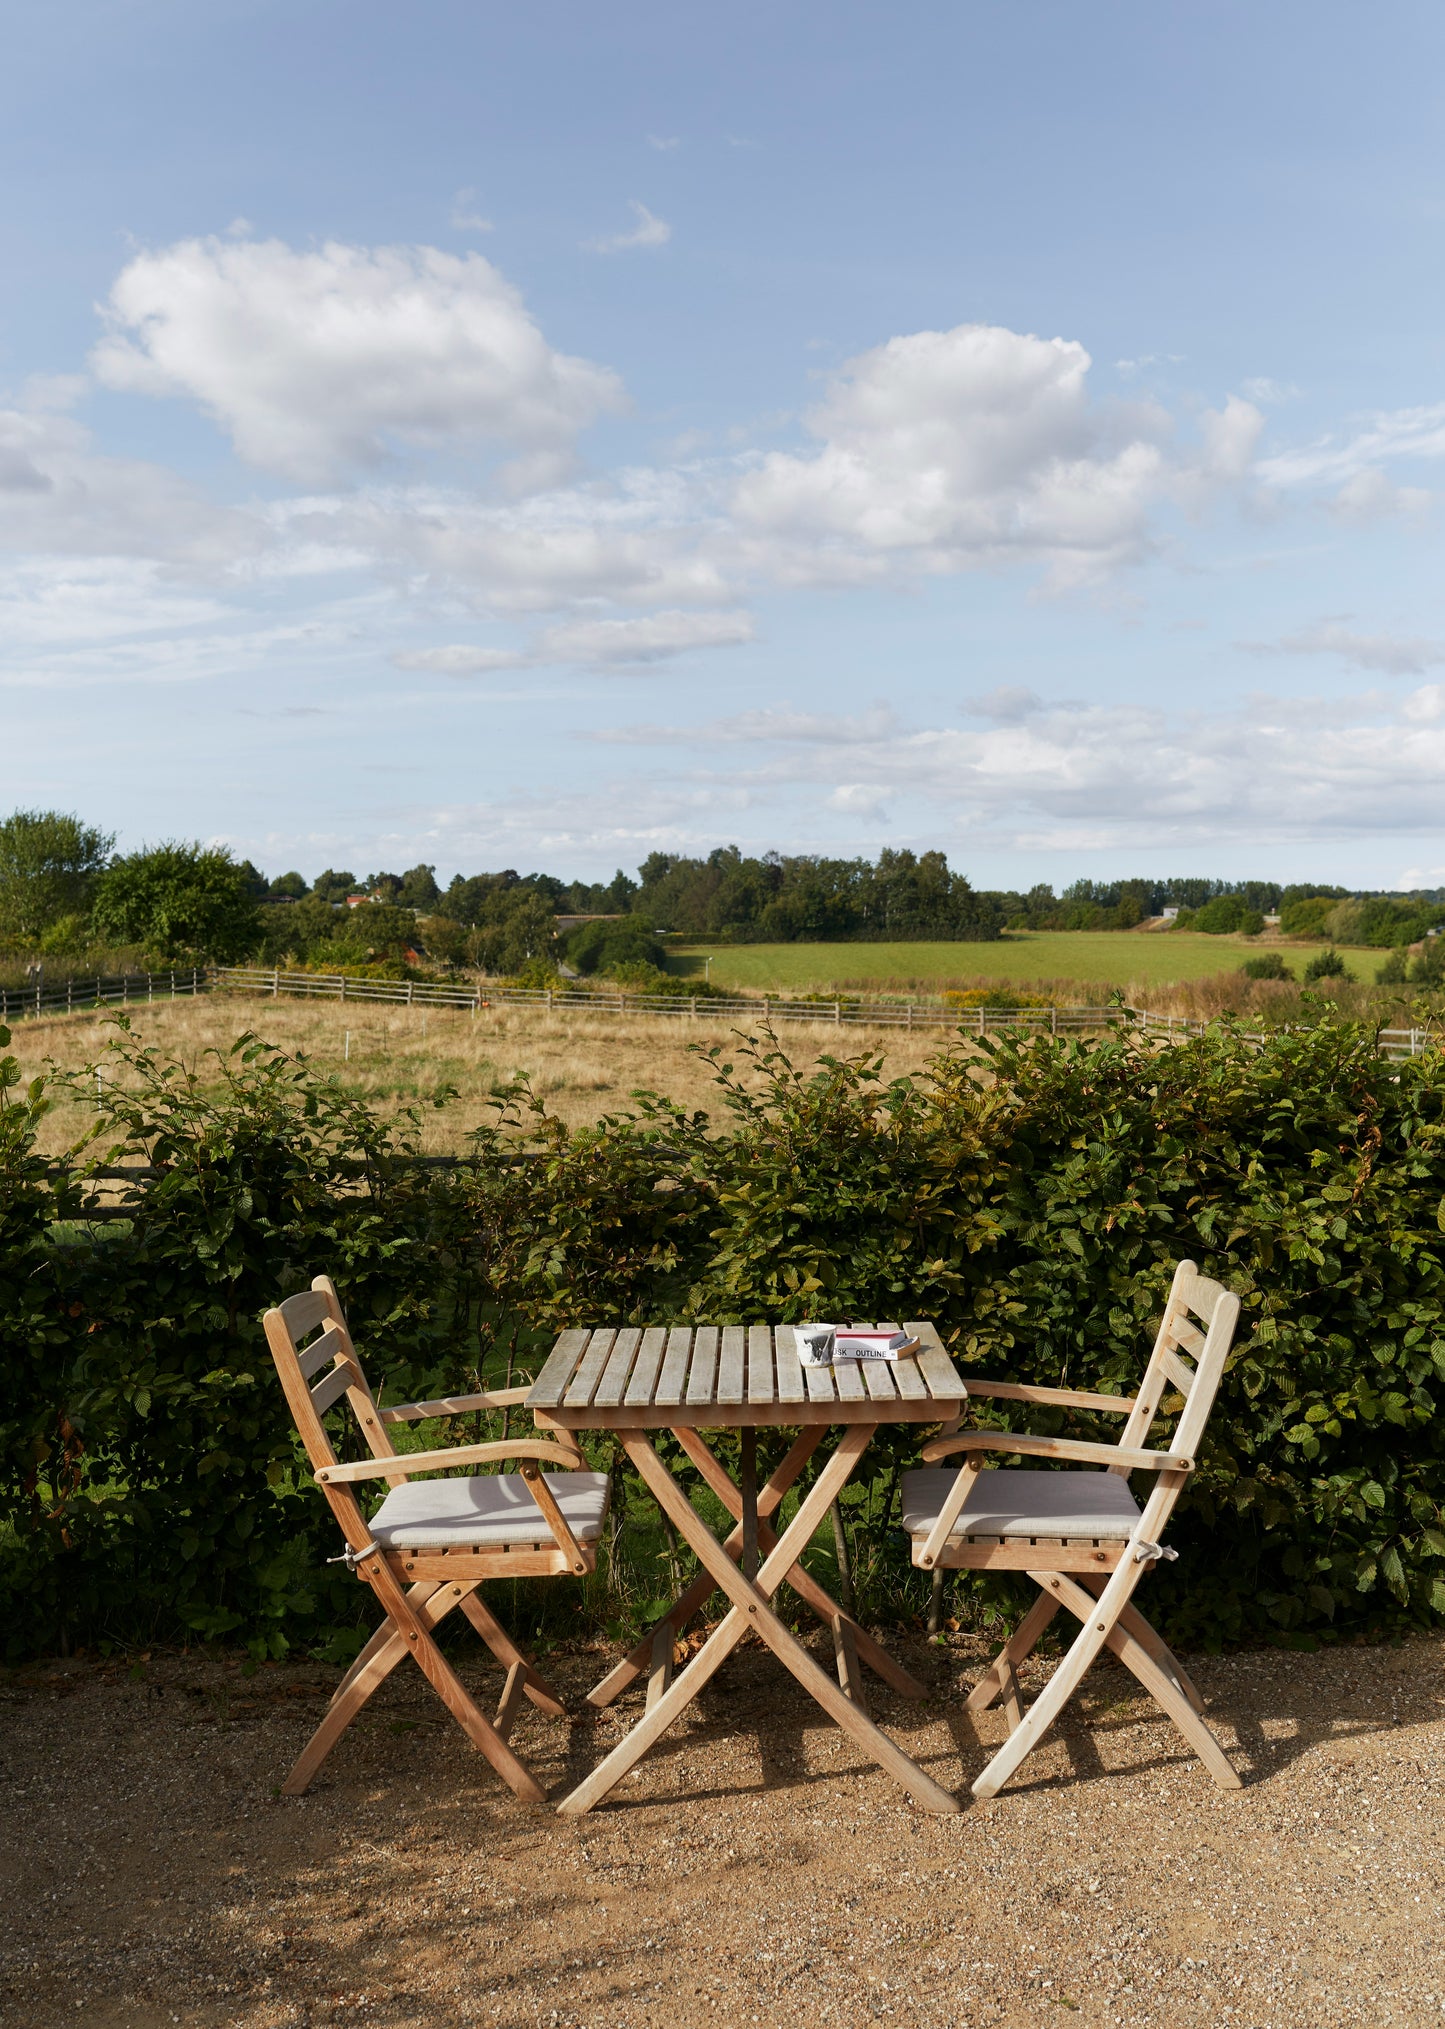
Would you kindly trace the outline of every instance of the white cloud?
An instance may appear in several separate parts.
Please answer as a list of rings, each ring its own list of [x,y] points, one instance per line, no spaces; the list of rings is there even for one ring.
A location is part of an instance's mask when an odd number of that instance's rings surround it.
[[[477,193],[475,188],[467,187],[457,191],[453,199],[450,215],[450,222],[454,229],[465,232],[489,233],[495,230],[493,222],[478,212],[476,207]]]
[[[29,407],[0,409],[0,548],[22,556],[131,558],[175,572],[216,571],[254,559],[270,542],[265,526],[254,513],[211,505],[196,489],[166,467],[139,460],[108,457],[98,452],[87,429],[63,410],[69,388],[58,382],[42,384]]]
[[[393,665],[403,670],[430,672],[458,676],[467,676],[525,667],[530,659],[524,651],[477,647],[466,644],[452,644],[428,649],[398,652],[392,657]]]
[[[600,743],[626,745],[739,745],[800,743],[819,747],[870,744],[898,731],[898,721],[891,707],[881,703],[853,716],[794,711],[791,707],[765,707],[706,721],[693,727],[646,725],[601,729],[585,736]]]
[[[1046,561],[1061,580],[1087,577],[1142,555],[1149,542],[1148,511],[1167,491],[1171,475],[1161,446],[1168,420],[1150,407],[1113,411],[1091,404],[1087,388],[1089,355],[1079,344],[978,325],[895,338],[845,364],[806,423],[821,447],[811,454],[771,453],[738,483],[733,508],[742,527],[770,546],[779,576],[807,582],[874,578],[894,564],[939,573],[1010,561]]]
[[[1253,401],[1275,405],[1299,398],[1303,390],[1291,383],[1281,382],[1270,377],[1261,376],[1248,378],[1242,383],[1244,393]]]
[[[662,152],[674,152],[680,145],[680,136],[664,136],[649,134],[647,137],[648,143],[653,149]]]
[[[964,708],[966,715],[1000,724],[1020,724],[1044,710],[1043,701],[1030,688],[1019,686],[999,686],[989,692],[968,701]]]
[[[751,616],[744,612],[693,612],[665,610],[633,618],[575,620],[543,630],[529,645],[516,649],[496,649],[459,644],[399,653],[392,658],[398,668],[462,675],[563,664],[594,669],[642,666],[673,659],[692,650],[743,645],[755,637]]]
[[[1264,460],[1258,468],[1261,479],[1268,485],[1284,488],[1316,484],[1342,484],[1388,459],[1398,457],[1440,458],[1445,455],[1445,403],[1376,413],[1365,427],[1343,442],[1331,435]]]
[[[545,630],[538,643],[538,660],[546,662],[567,662],[593,666],[641,665],[667,659],[694,649],[743,645],[755,638],[752,617],[744,612],[694,612],[666,610],[635,618],[578,620]]]
[[[638,248],[657,248],[667,244],[671,237],[672,227],[635,198],[628,202],[636,220],[635,226],[629,231],[598,237],[583,243],[587,250],[603,254]]]
[[[1325,654],[1337,656],[1350,666],[1391,676],[1417,675],[1445,662],[1445,642],[1427,638],[1355,632],[1348,624],[1349,615],[1322,621],[1272,642],[1244,642],[1238,645],[1257,653],[1311,656]]]
[[[1369,467],[1350,476],[1326,504],[1328,511],[1336,518],[1347,523],[1365,524],[1397,515],[1418,514],[1430,507],[1434,498],[1427,489],[1399,485],[1390,480],[1378,467]]]
[[[333,242],[307,253],[274,241],[228,244],[212,237],[136,256],[119,275],[103,312],[112,330],[91,355],[97,377],[114,389],[193,399],[214,416],[244,460],[306,484],[384,462],[397,446],[506,446],[532,484],[554,479],[567,467],[577,433],[603,412],[623,405],[622,385],[610,370],[553,350],[529,315],[518,293],[481,254],[452,255],[430,247],[361,248]]]

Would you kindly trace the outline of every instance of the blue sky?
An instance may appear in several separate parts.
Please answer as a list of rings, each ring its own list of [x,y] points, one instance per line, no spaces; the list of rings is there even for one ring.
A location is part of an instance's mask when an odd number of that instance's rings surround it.
[[[1425,5],[1207,5],[631,6],[286,0],[55,0],[10,15],[0,108],[0,803],[75,807],[132,846],[168,835],[220,837],[267,868],[516,867],[605,875],[656,850],[942,848],[981,885],[1184,871],[1394,886],[1445,882],[1445,592],[1442,581],[1445,16]]]

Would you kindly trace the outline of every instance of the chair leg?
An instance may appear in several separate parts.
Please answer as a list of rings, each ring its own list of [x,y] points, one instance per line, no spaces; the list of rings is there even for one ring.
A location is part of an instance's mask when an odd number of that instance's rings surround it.
[[[1058,1611],[1060,1602],[1049,1591],[1043,1591],[966,1701],[966,1709],[980,1711],[988,1709],[1005,1690],[1007,1677],[1033,1650],[1044,1631]]]
[[[478,1592],[472,1591],[461,1602],[462,1610],[493,1655],[511,1671],[520,1665],[522,1670],[521,1688],[531,1702],[550,1717],[567,1717],[567,1709],[551,1686],[536,1669],[530,1658],[518,1647],[485,1604]]]
[[[1129,1603],[1119,1615],[1120,1626],[1126,1630],[1167,1674],[1171,1674],[1185,1697],[1196,1712],[1202,1714],[1205,1709],[1205,1700],[1177,1658],[1163,1640],[1133,1605]],[[1106,1580],[1096,1576],[1085,1576],[1079,1581],[1098,1597]]]
[[[1055,1721],[1099,1653],[1142,1572],[1142,1567],[1126,1562],[1113,1572],[1101,1599],[1097,1602],[1080,1589],[1079,1597],[1087,1603],[1080,1632],[1050,1680],[973,1785],[973,1794],[983,1799],[996,1795]],[[1043,1589],[1058,1590],[1059,1573],[1029,1573]]]
[[[298,1796],[306,1792],[323,1762],[356,1715],[395,1668],[405,1659],[410,1646],[388,1618],[381,1623],[336,1689],[323,1720],[297,1760],[282,1787],[283,1795]],[[411,1587],[406,1597],[419,1618],[425,1617],[428,1627],[435,1627],[456,1605],[465,1603],[465,1595],[435,1582],[421,1582]]]
[[[368,1583],[435,1691],[465,1733],[517,1796],[530,1803],[546,1801],[538,1783],[479,1709],[437,1647],[426,1619],[426,1608],[414,1613],[401,1586],[378,1549],[358,1559],[357,1571]],[[454,1605],[462,1596],[460,1585],[455,1589]]]
[[[1169,1655],[1167,1647],[1135,1610],[1130,1609],[1129,1621],[1144,1627],[1152,1642],[1147,1646],[1121,1614],[1106,1638],[1107,1644],[1172,1720],[1220,1788],[1239,1789],[1242,1783],[1208,1726],[1186,1694],[1182,1685],[1150,1650],[1155,1645]],[[1059,1596],[1064,1605],[1085,1620],[1096,1608],[1096,1602],[1084,1588],[1075,1586],[1058,1573]]]

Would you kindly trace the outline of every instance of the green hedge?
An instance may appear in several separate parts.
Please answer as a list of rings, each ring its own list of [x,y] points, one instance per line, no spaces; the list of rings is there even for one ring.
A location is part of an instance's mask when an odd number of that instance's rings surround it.
[[[1243,1295],[1244,1319],[1197,1475],[1175,1522],[1180,1561],[1150,1577],[1151,1612],[1187,1643],[1288,1640],[1433,1624],[1445,1614],[1442,1443],[1445,1438],[1445,1059],[1382,1060],[1369,1032],[1321,1010],[1317,1026],[1283,1035],[1223,1022],[1189,1043],[1157,1045],[1126,1031],[1084,1041],[1014,1035],[937,1060],[928,1076],[885,1082],[878,1059],[829,1060],[805,1075],[767,1042],[713,1052],[725,1124],[641,1094],[633,1111],[570,1133],[521,1087],[470,1169],[438,1175],[407,1164],[417,1123],[387,1127],[305,1064],[248,1039],[203,1079],[117,1037],[127,1088],[106,1076],[97,1151],[118,1148],[161,1169],[126,1225],[86,1230],[64,1225],[88,1152],[47,1177],[31,1146],[43,1092],[10,1090],[0,1117],[0,1337],[6,1528],[0,1570],[19,1647],[197,1632],[277,1651],[355,1620],[357,1587],[325,1568],[335,1534],[296,1457],[257,1318],[275,1296],[330,1268],[391,1399],[529,1362],[564,1323],[613,1320],[784,1321],[817,1314],[935,1317],[966,1372],[1126,1390],[1138,1378],[1175,1259],[1187,1254]],[[883,1432],[848,1503],[866,1602],[876,1613],[915,1611],[925,1595],[889,1519],[917,1434]],[[960,1579],[958,1611],[992,1611],[1018,1593],[1011,1580]],[[581,1604],[620,1627],[648,1602],[622,1609],[596,1585]],[[550,1587],[551,1611],[576,1611],[572,1588]]]

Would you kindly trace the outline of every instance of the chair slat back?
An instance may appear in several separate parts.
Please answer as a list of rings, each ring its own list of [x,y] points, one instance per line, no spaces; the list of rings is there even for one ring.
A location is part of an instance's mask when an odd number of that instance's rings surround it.
[[[1185,1399],[1164,1447],[1177,1454],[1194,1455],[1208,1421],[1234,1335],[1240,1308],[1238,1297],[1221,1284],[1201,1275],[1193,1261],[1179,1262],[1150,1359],[1132,1411],[1118,1441],[1123,1448],[1149,1448],[1151,1428],[1171,1390]],[[1206,1326],[1202,1332],[1191,1320],[1190,1312]],[[1109,1470],[1127,1476],[1127,1468],[1119,1466]]]
[[[297,1293],[265,1314],[264,1328],[289,1406],[313,1469],[339,1462],[322,1418],[345,1397],[373,1457],[388,1458],[397,1456],[355,1350],[335,1287],[328,1276],[317,1276],[309,1290]],[[404,1484],[405,1474],[386,1475],[388,1485]]]

